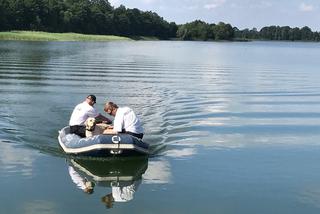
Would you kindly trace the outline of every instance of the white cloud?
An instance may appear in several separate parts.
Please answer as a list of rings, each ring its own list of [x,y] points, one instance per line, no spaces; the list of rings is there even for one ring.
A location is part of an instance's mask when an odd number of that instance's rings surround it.
[[[209,10],[214,9],[217,7],[218,7],[218,5],[214,3],[210,4],[208,4],[204,5],[204,8]]]
[[[267,9],[272,7],[276,4],[274,2],[268,1],[246,1],[242,2],[230,2],[230,5],[229,3],[230,8],[241,9],[249,9],[247,8],[256,9]]]
[[[261,3],[261,7],[265,8],[270,7],[274,6],[273,5],[271,2],[267,1],[262,1]]]
[[[273,3],[269,1],[258,1],[248,4],[244,4],[239,7],[245,8],[247,7],[255,9],[264,9],[269,8],[273,6]]]
[[[114,6],[118,6],[122,4],[127,7],[129,5],[136,5],[135,7],[139,8],[142,5],[151,5],[157,3],[158,0],[141,0],[131,1],[131,2],[127,0],[108,0],[109,3]]]
[[[300,11],[305,12],[309,12],[314,10],[314,6],[310,4],[305,4],[307,3],[302,2],[299,7]]]
[[[117,6],[121,4],[120,1],[121,0],[110,0],[108,1],[111,5],[116,6]]]
[[[185,9],[190,10],[197,10],[199,7],[196,5],[193,5],[185,7]]]
[[[143,182],[149,184],[163,184],[168,183],[171,181],[172,177],[171,172],[171,168],[170,163],[166,160],[156,160],[158,161],[153,160],[149,160],[148,164],[148,168],[146,172],[142,175],[143,179]]]
[[[208,10],[212,10],[223,5],[226,1],[227,0],[216,0],[210,3],[205,4],[204,7],[204,8]]]
[[[166,152],[165,153],[166,156],[174,157],[178,158],[177,157],[181,158],[182,157],[191,156],[195,154],[196,154],[196,149],[192,148],[185,148],[183,149],[169,150]]]
[[[150,4],[155,3],[156,0],[143,0],[141,1],[145,4]]]
[[[8,143],[5,143],[0,140],[1,145],[0,148],[1,152],[0,161],[0,173],[3,169],[7,174],[10,173],[17,173],[21,174],[25,176],[32,176],[33,170],[33,163],[37,157],[37,156],[33,150],[30,150],[22,148],[15,147]]]

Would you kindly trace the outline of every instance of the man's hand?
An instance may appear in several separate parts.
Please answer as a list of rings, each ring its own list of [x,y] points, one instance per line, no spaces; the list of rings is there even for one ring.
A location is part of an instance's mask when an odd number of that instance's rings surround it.
[[[108,128],[104,130],[103,133],[104,134],[117,134],[117,132],[114,132],[113,129]]]

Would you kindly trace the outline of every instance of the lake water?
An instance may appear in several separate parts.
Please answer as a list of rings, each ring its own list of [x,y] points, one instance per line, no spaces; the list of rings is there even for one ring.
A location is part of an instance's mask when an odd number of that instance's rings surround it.
[[[0,42],[0,190],[0,213],[134,213],[244,213],[320,213],[320,43],[262,42],[220,42],[136,41],[136,42]],[[151,144],[152,155],[147,159],[135,158],[95,160],[73,160],[66,156],[59,147],[57,138],[58,130],[65,126],[75,105],[83,101],[88,94],[95,94],[97,98],[96,108],[101,112],[106,101],[111,100],[118,104],[132,107],[142,120],[145,131],[144,140]],[[72,175],[77,175],[95,183],[94,192],[90,194],[84,193],[72,180]]]

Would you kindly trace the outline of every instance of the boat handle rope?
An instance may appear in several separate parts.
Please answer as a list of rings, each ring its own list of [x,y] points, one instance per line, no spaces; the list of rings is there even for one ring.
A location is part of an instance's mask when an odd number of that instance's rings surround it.
[[[113,143],[118,145],[117,154],[119,153],[120,149],[120,144],[121,140],[120,136],[114,135],[116,136],[112,136],[112,141]]]
[[[112,142],[116,144],[118,144],[122,141],[121,140],[120,136],[114,135],[116,136],[112,136]]]

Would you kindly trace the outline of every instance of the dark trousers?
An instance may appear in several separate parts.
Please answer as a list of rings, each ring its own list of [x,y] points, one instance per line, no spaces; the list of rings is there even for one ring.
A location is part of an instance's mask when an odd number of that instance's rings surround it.
[[[128,132],[124,132],[140,139],[144,138],[143,137],[143,133],[137,134],[138,133]]]
[[[85,133],[86,131],[86,127],[82,125],[76,125],[74,126],[70,126],[70,131],[71,135],[72,133],[76,134],[81,137],[84,138],[86,137]]]

